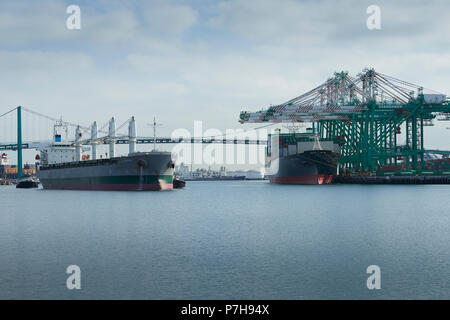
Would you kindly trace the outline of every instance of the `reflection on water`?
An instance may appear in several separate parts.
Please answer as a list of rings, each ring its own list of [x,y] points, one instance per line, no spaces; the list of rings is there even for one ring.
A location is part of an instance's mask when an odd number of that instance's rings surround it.
[[[185,189],[168,192],[126,192],[19,190],[9,186],[0,187],[0,298],[78,298],[213,299],[246,299],[387,298],[450,298],[450,233],[449,186],[359,186],[355,185],[313,186],[291,186],[271,185],[264,181],[215,181],[211,182],[188,182]],[[82,290],[77,291],[66,290],[66,267],[73,264],[81,267]],[[366,286],[366,268],[370,265],[380,265],[382,277],[382,289],[369,291]]]

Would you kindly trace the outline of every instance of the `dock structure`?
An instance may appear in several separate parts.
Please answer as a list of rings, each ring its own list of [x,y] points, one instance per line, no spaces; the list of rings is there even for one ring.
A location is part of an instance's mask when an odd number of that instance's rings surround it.
[[[397,176],[337,176],[334,180],[334,184],[450,184],[450,175],[434,175],[430,176],[420,175],[403,176],[401,175]]]
[[[427,166],[425,156],[427,152],[424,143],[424,131],[426,126],[432,126],[434,120],[450,121],[450,100],[445,95],[378,72],[373,69],[366,69],[355,77],[351,77],[347,72],[336,73],[324,83],[306,93],[279,105],[271,106],[263,111],[253,112],[242,111],[239,119],[240,123],[288,123],[311,122],[315,131],[320,138],[338,142],[341,148],[341,158],[339,164],[339,172],[346,176],[375,176],[387,166],[398,166],[397,173],[413,171],[420,176]],[[384,178],[359,178],[353,181],[385,181]],[[449,155],[449,151],[437,151],[445,157]],[[399,139],[402,132],[404,139]]]

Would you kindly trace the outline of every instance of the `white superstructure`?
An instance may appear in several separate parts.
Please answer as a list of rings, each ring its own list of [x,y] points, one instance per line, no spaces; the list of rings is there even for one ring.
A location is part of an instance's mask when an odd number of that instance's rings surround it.
[[[9,158],[8,160],[7,155],[8,154],[4,153],[0,156],[0,165],[5,166],[9,165],[10,164],[9,162]]]
[[[53,141],[50,143],[35,145],[40,152],[40,165],[46,165],[78,161],[93,160],[116,157],[115,150],[115,144],[118,138],[116,132],[115,119],[111,118],[109,122],[109,128],[108,135],[104,137],[98,137],[98,129],[95,121],[90,128],[91,136],[87,139],[83,139],[81,126],[76,127],[74,140],[69,141],[67,135],[67,125],[61,120],[56,123],[54,127],[54,132]],[[129,155],[136,155],[136,146],[137,140],[135,119],[132,117],[129,122],[128,132],[129,148]],[[105,143],[109,145],[109,154],[106,152],[104,157],[98,154],[98,147]],[[66,132],[64,140],[61,133]],[[91,150],[91,153],[84,153]]]

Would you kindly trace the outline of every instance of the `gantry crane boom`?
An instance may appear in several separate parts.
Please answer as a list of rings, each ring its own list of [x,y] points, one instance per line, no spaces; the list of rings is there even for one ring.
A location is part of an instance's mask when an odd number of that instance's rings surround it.
[[[380,166],[396,163],[400,160],[406,162],[406,167],[415,170],[424,167],[424,126],[430,125],[431,121],[439,115],[439,120],[450,120],[450,102],[446,95],[378,72],[373,69],[366,69],[355,77],[348,76],[348,72],[337,72],[324,83],[305,93],[284,103],[270,107],[264,110],[255,112],[242,111],[239,118],[240,123],[316,122],[321,137],[338,141],[341,145],[342,155],[340,166],[343,171],[376,171]],[[400,145],[396,139],[401,132],[403,126],[405,145]]]

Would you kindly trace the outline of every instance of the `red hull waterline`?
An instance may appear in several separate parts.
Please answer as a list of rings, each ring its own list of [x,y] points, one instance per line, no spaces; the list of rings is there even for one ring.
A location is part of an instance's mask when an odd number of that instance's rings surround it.
[[[107,191],[150,191],[169,190],[173,190],[173,184],[145,184],[141,185],[135,184],[97,184],[95,185],[76,185],[54,186],[45,186],[42,188],[49,190],[84,190]]]
[[[334,176],[332,175],[326,175],[318,174],[316,175],[306,175],[298,176],[280,177],[276,177],[270,178],[270,182],[276,184],[297,184],[312,185],[331,184],[333,181]]]

